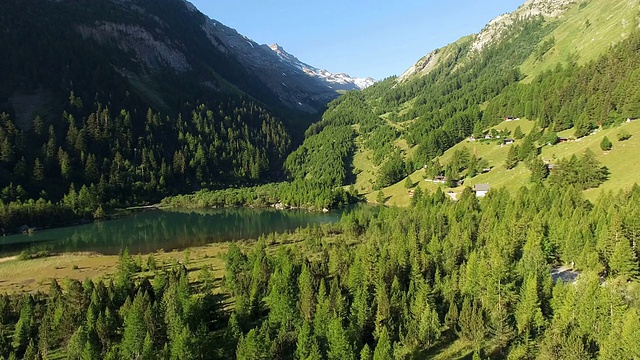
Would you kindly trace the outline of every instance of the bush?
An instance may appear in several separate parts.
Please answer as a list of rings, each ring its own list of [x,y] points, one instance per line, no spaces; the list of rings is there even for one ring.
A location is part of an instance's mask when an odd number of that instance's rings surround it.
[[[621,132],[617,134],[617,137],[618,141],[625,141],[631,138],[632,135],[627,131],[626,130],[622,130]]]
[[[600,146],[603,151],[610,151],[613,145],[609,139],[605,136],[602,140],[600,144]]]
[[[27,251],[23,251],[18,255],[18,259],[21,260],[28,260],[42,258],[53,256],[53,255],[50,251],[46,250],[42,250],[42,251],[33,252]]]

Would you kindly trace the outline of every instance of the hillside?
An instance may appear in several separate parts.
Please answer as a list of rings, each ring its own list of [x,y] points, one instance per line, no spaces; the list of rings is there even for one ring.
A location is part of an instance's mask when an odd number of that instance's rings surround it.
[[[389,78],[363,91],[356,101],[349,101],[350,94],[330,104],[317,129],[350,126],[355,132],[349,154],[344,157],[345,185],[352,185],[370,201],[378,198],[377,191],[381,188],[392,204],[407,204],[406,175],[412,173],[411,180],[416,183],[423,178],[415,172],[436,158],[445,159],[473,134],[479,134],[494,126],[498,126],[507,117],[528,118],[543,134],[556,133],[578,138],[577,144],[589,143],[591,148],[598,148],[598,136],[580,139],[600,128],[608,129],[628,119],[640,117],[640,89],[637,85],[640,66],[638,48],[640,33],[636,26],[638,1],[577,1],[529,0],[513,13],[503,15],[490,22],[483,30],[430,53],[399,77]],[[611,177],[601,186],[605,189],[627,188],[637,180],[626,175],[620,180],[619,165],[630,152],[613,151],[606,158],[597,153],[599,161],[611,169]],[[493,171],[477,177],[478,181],[490,181],[497,186],[504,185],[513,189],[527,183],[528,172],[522,164],[508,172]],[[501,163],[506,155],[503,151],[485,152],[486,145],[476,145],[478,154],[490,162]],[[579,154],[578,148],[570,149],[555,156]],[[543,147],[541,157],[552,157],[547,147]],[[314,131],[308,139],[324,137],[321,132]],[[632,146],[628,141],[620,148]],[[585,35],[591,36],[587,45]]]
[[[284,53],[256,43],[221,23],[205,16],[189,3],[181,0],[87,1],[8,0],[0,2],[0,45],[6,52],[0,59],[0,225],[2,232],[30,221],[44,227],[79,217],[103,216],[105,208],[158,201],[166,196],[208,188],[216,189],[260,184],[287,179],[282,167],[287,157],[300,143],[305,129],[319,117],[318,111],[342,92],[370,85],[371,79],[353,79],[344,74],[332,74],[303,63],[283,60]],[[31,217],[35,214],[47,213],[42,222]]]
[[[610,173],[609,178],[600,187],[585,190],[585,198],[594,201],[605,192],[631,189],[635,184],[640,183],[640,178],[636,172],[629,169],[640,169],[640,163],[636,155],[640,149],[640,122],[633,121],[604,129],[600,129],[593,134],[577,140],[542,146],[539,148],[541,158],[550,163],[556,163],[561,159],[567,159],[574,155],[580,156],[588,149],[592,151],[601,165],[606,166]],[[465,188],[472,188],[477,184],[488,184],[493,188],[504,188],[515,193],[522,187],[530,187],[535,184],[530,179],[532,173],[524,163],[519,163],[515,168],[508,170],[504,165],[511,146],[522,145],[524,139],[517,140],[511,145],[505,145],[500,141],[471,141],[465,139],[448,150],[436,159],[443,165],[448,164],[456,152],[465,151],[487,161],[490,171],[476,175],[472,178],[465,178],[462,186],[451,187],[427,181],[431,179],[424,168],[415,171],[408,176],[415,185],[414,192],[417,187],[427,192],[433,192],[439,188],[448,193],[456,193],[456,199]],[[381,189],[387,198],[386,205],[408,206],[411,202],[405,183],[406,177],[394,185]],[[505,122],[486,130],[488,134],[492,129],[513,133],[516,127],[520,127],[525,134],[529,134],[535,123],[526,119],[512,122]],[[600,144],[605,136],[614,144],[610,151],[601,150]],[[557,134],[563,138],[572,138],[573,128]],[[376,202],[377,191],[371,191],[367,196],[367,201]],[[627,140],[618,140],[619,134],[626,133],[631,137]]]

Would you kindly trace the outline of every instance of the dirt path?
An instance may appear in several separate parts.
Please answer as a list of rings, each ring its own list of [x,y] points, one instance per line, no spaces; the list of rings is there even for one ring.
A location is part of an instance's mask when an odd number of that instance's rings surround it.
[[[18,258],[18,256],[9,256],[11,257],[6,257],[0,258],[0,263],[3,263],[8,261],[17,260]]]

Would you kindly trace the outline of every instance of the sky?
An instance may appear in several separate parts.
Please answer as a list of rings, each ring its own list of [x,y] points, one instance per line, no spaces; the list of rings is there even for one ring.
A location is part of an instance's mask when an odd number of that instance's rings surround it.
[[[492,19],[502,14],[513,11],[525,0],[340,0],[309,1],[277,0],[189,0],[203,13],[261,44],[278,43],[288,52],[307,64],[336,73],[346,73],[354,77],[372,77],[378,80],[394,75],[399,75],[429,52],[453,42],[464,36],[478,32]]]

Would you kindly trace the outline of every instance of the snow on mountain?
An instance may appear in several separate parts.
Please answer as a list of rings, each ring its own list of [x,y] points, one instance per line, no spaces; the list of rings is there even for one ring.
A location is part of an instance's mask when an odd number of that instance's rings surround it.
[[[287,63],[292,66],[299,69],[310,76],[318,78],[326,82],[330,88],[337,87],[337,90],[357,90],[357,89],[361,90],[373,85],[376,81],[372,77],[362,78],[355,78],[343,73],[332,73],[326,70],[317,68],[302,62],[299,59],[285,51],[279,44],[274,44],[269,47],[277,54],[281,61]]]

